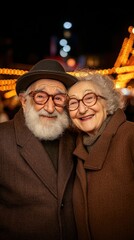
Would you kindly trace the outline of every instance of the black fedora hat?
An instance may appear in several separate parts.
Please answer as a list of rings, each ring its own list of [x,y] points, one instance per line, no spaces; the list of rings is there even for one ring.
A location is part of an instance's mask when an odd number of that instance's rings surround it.
[[[36,63],[29,71],[18,78],[16,84],[16,93],[19,94],[19,93],[24,91],[33,83],[38,80],[43,79],[52,79],[57,80],[63,83],[66,87],[67,88],[71,87],[73,84],[77,82],[77,80],[75,77],[68,73],[67,74],[65,70],[63,67],[58,61],[50,59],[43,59]]]

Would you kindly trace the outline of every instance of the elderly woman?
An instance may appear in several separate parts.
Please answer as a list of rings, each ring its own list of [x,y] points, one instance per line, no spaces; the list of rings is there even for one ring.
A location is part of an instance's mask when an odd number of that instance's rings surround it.
[[[126,116],[124,113],[124,106],[123,97],[119,91],[114,86],[114,81],[108,76],[92,71],[84,69],[79,72],[78,77],[78,82],[71,87],[68,92],[69,98],[68,107],[70,116],[74,125],[79,131],[74,153],[77,157],[77,165],[73,196],[75,216],[76,220],[79,240],[87,240],[91,239],[96,240],[134,240],[134,123],[126,121]]]

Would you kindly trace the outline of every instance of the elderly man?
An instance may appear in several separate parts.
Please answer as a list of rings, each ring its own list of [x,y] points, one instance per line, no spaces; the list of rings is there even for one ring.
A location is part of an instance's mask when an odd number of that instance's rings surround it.
[[[67,88],[77,81],[75,77],[65,72],[64,68],[58,61],[47,59],[43,59],[35,64],[28,72],[18,78],[16,85],[16,91],[22,106],[12,120],[0,124],[0,215],[0,240],[76,240],[77,238],[72,203],[72,191],[75,172],[75,168],[72,153],[75,146],[75,138],[69,129],[69,119],[65,108],[67,100]]]

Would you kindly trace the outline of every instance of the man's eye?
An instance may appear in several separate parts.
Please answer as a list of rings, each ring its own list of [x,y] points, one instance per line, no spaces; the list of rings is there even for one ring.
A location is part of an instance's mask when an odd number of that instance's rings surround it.
[[[37,95],[36,98],[44,98],[44,96],[42,95]]]
[[[58,100],[62,100],[62,97],[58,96],[54,96],[56,97],[53,99]]]
[[[38,93],[37,95],[36,93],[36,98],[46,98],[48,96],[46,94]]]

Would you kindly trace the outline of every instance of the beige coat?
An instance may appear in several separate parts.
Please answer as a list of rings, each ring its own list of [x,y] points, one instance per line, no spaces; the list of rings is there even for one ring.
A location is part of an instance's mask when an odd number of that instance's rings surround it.
[[[122,111],[119,109],[111,119],[101,136],[92,148],[89,154],[86,151],[82,144],[81,136],[80,135],[77,141],[77,146],[74,153],[78,158],[76,177],[74,188],[74,202],[75,214],[79,236],[79,240],[134,240],[134,123],[126,121],[126,117]]]

